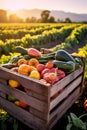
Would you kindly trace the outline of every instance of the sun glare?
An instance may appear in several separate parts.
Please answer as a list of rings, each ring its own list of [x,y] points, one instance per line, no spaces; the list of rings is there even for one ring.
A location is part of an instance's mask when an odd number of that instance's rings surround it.
[[[7,8],[7,9],[14,10],[22,9],[23,7],[23,3],[21,1],[21,4],[18,0],[18,2],[13,2],[15,3],[12,2],[8,3]]]

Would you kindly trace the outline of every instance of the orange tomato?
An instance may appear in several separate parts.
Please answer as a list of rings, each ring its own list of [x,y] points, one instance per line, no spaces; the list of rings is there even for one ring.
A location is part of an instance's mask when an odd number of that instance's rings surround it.
[[[36,68],[39,63],[39,61],[35,58],[33,58],[29,60],[28,64],[31,66],[35,67]]]
[[[48,61],[45,66],[45,67],[49,69],[53,68],[54,64],[52,61]]]
[[[20,65],[18,69],[18,73],[28,76],[29,74],[29,68],[30,70],[29,65],[23,64],[21,65]]]
[[[23,64],[27,64],[28,62],[26,59],[22,58],[23,59],[19,59],[17,63],[18,65],[19,66]]]

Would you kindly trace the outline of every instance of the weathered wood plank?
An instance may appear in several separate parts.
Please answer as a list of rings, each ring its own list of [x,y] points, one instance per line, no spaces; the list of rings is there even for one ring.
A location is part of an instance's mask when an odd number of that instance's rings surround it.
[[[55,108],[57,109],[53,111],[50,115],[50,119],[48,120],[50,120],[49,125],[49,129],[53,129],[52,128],[63,115],[73,104],[78,98],[78,97],[82,94],[78,92],[80,92],[80,87],[78,87],[72,94],[68,96],[62,104],[57,108]],[[51,120],[54,118],[55,116],[55,120]]]
[[[58,94],[60,95],[58,96],[50,102],[50,110],[51,110],[61,101],[69,95],[67,94],[69,94],[80,84],[82,80],[82,76],[81,76],[79,77],[75,80],[75,81],[70,83],[62,92],[63,93]]]
[[[75,79],[77,78],[75,77],[78,77],[83,71],[83,67],[82,67],[78,69],[73,72],[62,79],[55,84],[51,87],[51,92],[50,96],[52,97],[55,93],[56,92],[57,92],[61,89],[63,88],[68,84]]]
[[[20,100],[33,107],[40,111],[44,112],[45,113],[46,112],[47,114],[49,106],[48,102],[41,101],[35,98],[28,95],[24,92],[14,88],[10,87],[7,85],[7,86],[3,84],[0,83],[0,91],[2,91],[2,92],[7,94],[10,95],[11,95],[16,98]]]
[[[1,90],[0,92],[0,96],[6,99],[6,93],[3,93]]]
[[[34,91],[43,95],[48,95],[48,90],[49,92],[48,88],[49,90],[49,86],[47,86],[42,83],[38,80],[34,79],[24,75],[16,73],[17,72],[12,72],[9,70],[5,68],[1,67],[0,68],[0,78],[3,79],[7,80],[12,79],[17,81],[24,87]]]
[[[7,110],[8,113],[15,117],[19,120],[21,121],[30,127],[31,127],[38,130],[38,125],[40,129],[39,130],[43,129],[44,125],[45,127],[46,122],[43,120],[42,120],[28,112],[19,107],[12,103],[8,101],[3,98],[0,97],[0,106],[1,106],[6,110]]]

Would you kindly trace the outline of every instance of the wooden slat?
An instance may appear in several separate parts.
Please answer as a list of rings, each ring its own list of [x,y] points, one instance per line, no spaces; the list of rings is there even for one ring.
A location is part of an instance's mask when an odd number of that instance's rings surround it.
[[[7,112],[13,116],[27,125],[32,128],[37,129],[35,130],[39,130],[43,129],[44,125],[45,127],[46,122],[43,120],[42,120],[28,112],[19,107],[12,103],[8,101],[3,98],[0,97],[0,106],[2,106]]]
[[[66,87],[62,92],[62,93],[59,94],[56,98],[51,101],[50,106],[50,110],[51,110],[61,101],[68,96],[68,94],[74,90],[81,82],[82,78],[82,76],[79,77],[73,82]]]
[[[6,99],[6,93],[3,93],[1,90],[0,93],[0,97],[2,97]]]
[[[24,76],[26,75],[19,74],[15,72],[12,72],[7,69],[3,67],[0,67],[0,78],[3,79],[7,80],[12,79],[17,81],[24,87],[34,91],[43,95],[48,95],[49,87],[50,86],[47,86],[42,83],[38,80],[31,78],[28,76]]]
[[[34,97],[37,99],[39,99],[39,100],[47,102],[48,100],[48,96],[45,95],[45,96],[35,92],[31,90],[27,89],[26,91],[27,95]]]
[[[0,91],[2,91],[2,92],[7,94],[10,95],[11,95],[20,100],[33,107],[40,111],[44,112],[45,113],[49,112],[48,111],[49,106],[48,101],[44,102],[45,101],[41,101],[35,98],[28,95],[24,92],[19,90],[5,85],[0,83]]]
[[[68,75],[58,82],[51,87],[51,92],[50,96],[52,97],[55,93],[56,92],[57,92],[61,89],[63,88],[68,84],[75,79],[76,79],[76,77],[80,75],[83,71],[83,67],[80,68]]]
[[[37,109],[30,107],[29,108],[29,112],[33,114],[35,116],[36,116],[41,119],[46,120],[44,121],[49,122],[49,111],[48,114],[45,113],[37,110]]]
[[[81,95],[80,91],[80,87],[78,87],[72,94],[68,96],[64,102],[57,108],[55,108],[57,109],[53,111],[50,116],[49,129],[51,130],[52,128],[63,115],[72,105],[79,97]],[[52,118],[55,117],[55,118],[53,121]],[[52,121],[51,122],[51,120],[52,120]]]
[[[7,81],[4,79],[0,78],[0,83],[7,85]]]

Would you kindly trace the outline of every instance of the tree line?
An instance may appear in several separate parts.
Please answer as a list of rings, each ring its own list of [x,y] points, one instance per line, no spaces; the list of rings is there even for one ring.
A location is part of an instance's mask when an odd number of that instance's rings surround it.
[[[64,19],[66,20],[59,20],[61,19],[54,20],[56,19],[52,16],[50,16],[50,11],[49,10],[45,10],[41,12],[40,17],[38,20],[35,16],[34,18],[34,16],[25,18],[25,19],[20,18],[17,14],[13,14],[9,15],[9,18],[7,15],[7,11],[5,10],[0,10],[0,23],[25,23],[23,22],[28,23],[59,23],[57,22],[62,23],[62,22],[67,23],[72,23],[71,19],[67,17],[67,18]],[[86,21],[82,21],[85,23],[87,23]]]

